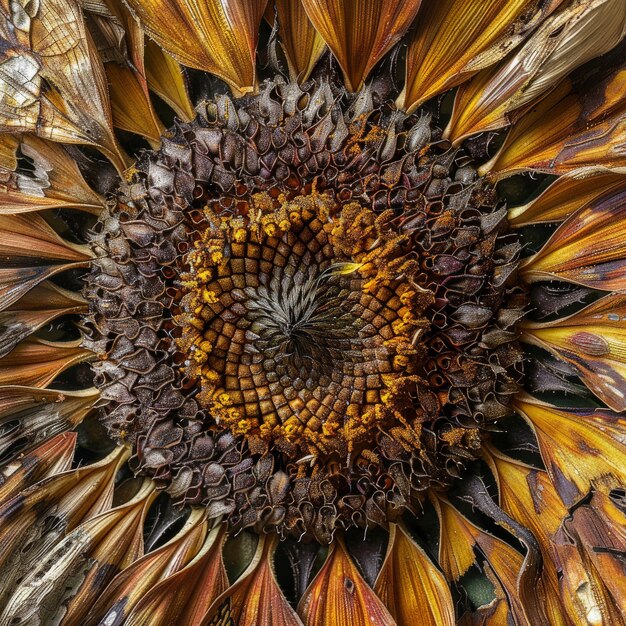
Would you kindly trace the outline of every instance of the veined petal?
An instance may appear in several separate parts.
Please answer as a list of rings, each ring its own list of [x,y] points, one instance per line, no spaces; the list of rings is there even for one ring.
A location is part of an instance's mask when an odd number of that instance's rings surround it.
[[[313,68],[319,59],[325,48],[324,40],[314,27],[307,15],[301,2],[289,0],[276,0],[276,13],[279,25],[279,39],[288,61],[290,76],[293,81],[303,82],[307,80]],[[265,15],[270,24],[274,24],[274,8],[273,3],[268,3]]]
[[[76,164],[62,146],[42,139],[34,135],[23,134],[18,136],[8,135],[0,136],[0,155],[4,149],[4,158],[0,157],[0,214],[26,212],[52,208],[75,208],[99,214],[104,205],[104,200],[87,185]],[[33,168],[32,172],[19,170],[16,155],[17,149],[32,162]]]
[[[348,553],[342,539],[335,539],[331,545],[328,556],[324,565],[305,592],[298,606],[298,612],[306,626],[316,626],[320,624],[332,624],[336,626],[368,626],[373,623],[379,626],[395,626],[396,622],[372,589],[365,582]]]
[[[560,4],[562,0],[535,1],[519,0],[483,0],[469,3],[462,0],[440,0],[425,3],[417,18],[416,25],[410,36],[407,54],[405,86],[397,104],[410,112],[430,98],[464,82],[477,72],[496,63],[513,49],[550,13]]]
[[[146,481],[137,496],[128,503],[101,514],[85,522],[71,532],[40,560],[37,565],[18,586],[0,616],[0,624],[7,623],[19,617],[26,623],[50,623],[62,616],[65,626],[82,626],[85,617],[91,606],[90,598],[97,597],[117,572],[127,567],[143,554],[142,526],[147,509],[155,496],[154,485]]]
[[[228,588],[228,581],[222,558],[221,550],[224,537],[224,525],[218,525],[210,532],[198,554],[186,567],[157,584],[141,598],[125,622],[125,626],[161,626],[165,624],[185,624],[185,626],[199,626],[213,601]]]
[[[230,621],[241,626],[301,626],[302,623],[285,598],[275,578],[272,561],[278,537],[260,535],[256,551],[251,563],[234,584],[215,600],[210,610],[202,622],[203,626],[210,626],[211,624]]]
[[[91,409],[100,394],[95,388],[82,391],[63,392],[51,389],[45,390],[30,387],[14,386],[0,387],[0,462],[9,463],[19,455],[30,452],[35,447],[48,439],[77,426]]]
[[[584,168],[590,170],[616,170],[624,174],[626,170],[626,100],[624,93],[626,86],[626,70],[623,65],[600,83],[594,75],[574,89],[570,80],[563,81],[556,90],[518,121],[507,136],[504,145],[492,160],[479,169],[479,173],[489,173],[496,178],[507,177],[517,172],[529,170],[554,174],[564,174]]]
[[[515,397],[515,407],[528,422],[535,432],[547,471],[559,495],[568,507],[587,495],[592,486],[604,490],[624,484],[626,480],[626,421],[623,416],[608,410],[596,409],[561,409],[522,394]]]
[[[389,610],[398,626],[413,626],[418,623],[423,626],[454,626],[456,622],[454,605],[448,584],[440,570],[435,566],[422,548],[416,544],[400,526],[393,523],[390,527],[389,543],[384,561],[374,587],[375,592]]]
[[[336,58],[343,72],[346,86],[351,91],[358,91],[375,65],[403,36],[417,15],[421,0],[386,0],[382,2],[373,2],[366,0],[301,0],[310,20],[326,42]]]
[[[626,323],[626,295],[608,295],[571,316],[543,324],[527,322],[522,322],[523,336],[526,340],[549,350],[562,359],[573,365],[579,372],[582,380],[588,388],[612,409],[618,411],[626,411]]]
[[[626,237],[624,233],[626,226],[626,192],[620,184],[620,187],[604,195],[578,210],[561,225],[538,253],[522,261],[520,267],[521,276],[528,282],[555,278],[572,282],[594,289],[609,291],[626,291]]]
[[[607,52],[617,45],[626,34],[626,5],[620,0],[599,0],[595,2],[575,2],[549,17],[545,22],[528,40],[520,50],[494,68],[483,71],[468,83],[460,88],[456,98],[452,118],[443,136],[457,144],[467,137],[473,134],[506,126],[510,123],[512,114],[544,95],[572,70],[590,60]]]
[[[612,172],[595,171],[587,173],[574,172],[573,174],[561,176],[536,198],[526,205],[509,209],[508,214],[509,224],[517,226],[540,223],[559,222],[564,220],[581,207],[586,206],[604,194],[619,189],[626,190],[626,175]]]
[[[70,469],[76,442],[76,433],[62,433],[50,439],[31,452],[21,457],[15,463],[2,466],[2,481],[0,485],[0,504],[5,502],[19,492],[32,484],[45,478],[65,471]]]
[[[155,0],[129,0],[129,5],[144,26],[148,34],[168,52],[184,65],[213,73],[226,82],[237,92],[246,93],[255,87],[255,58],[259,26],[268,0],[208,0],[201,2],[194,0],[175,0],[165,3]]]

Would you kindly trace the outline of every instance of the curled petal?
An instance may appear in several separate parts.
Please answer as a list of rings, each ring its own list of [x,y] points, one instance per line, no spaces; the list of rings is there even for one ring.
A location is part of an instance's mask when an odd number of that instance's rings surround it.
[[[413,626],[418,623],[424,626],[454,626],[456,622],[453,602],[449,587],[443,575],[432,562],[423,549],[414,542],[400,526],[393,524],[390,527],[389,543],[384,561],[374,587],[375,592],[389,610],[398,626]]]
[[[519,394],[515,400],[515,407],[531,426],[536,434],[542,456],[551,480],[564,503],[570,507],[588,493],[592,486],[604,490],[619,486],[626,481],[626,421],[622,415],[607,410],[597,409],[560,409],[526,395]]]
[[[346,87],[351,91],[358,91],[375,65],[403,36],[417,15],[421,0],[385,0],[385,2],[373,2],[366,0],[302,0],[303,5],[311,21],[328,45],[343,70]]]
[[[472,134],[505,126],[511,122],[513,114],[542,96],[575,68],[590,60],[607,52],[617,45],[626,34],[626,5],[620,0],[600,0],[596,2],[575,2],[549,17],[518,51],[493,69],[485,70],[461,87],[456,98],[452,118],[444,135],[456,144]]]
[[[626,318],[626,295],[608,295],[571,316],[543,324],[523,322],[524,337],[529,341],[551,351],[557,356],[571,364],[578,370],[583,381],[599,398],[615,411],[626,411],[626,326],[623,322]]]
[[[155,0],[129,0],[129,5],[144,26],[148,34],[162,47],[184,65],[212,73],[228,83],[235,91],[244,93],[252,90],[255,84],[255,56],[259,27],[267,0],[178,0],[165,3]]]
[[[594,289],[622,292],[626,290],[626,237],[624,233],[626,226],[626,191],[621,184],[617,189],[609,192],[580,209],[572,215],[561,225],[538,253],[523,260],[520,269],[522,277],[528,282],[555,278],[572,282]]]

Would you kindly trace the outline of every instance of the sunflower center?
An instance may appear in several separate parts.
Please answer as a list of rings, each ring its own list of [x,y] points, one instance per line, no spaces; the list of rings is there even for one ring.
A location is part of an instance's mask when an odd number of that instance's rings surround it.
[[[419,384],[418,373],[424,350],[419,338],[428,324],[423,312],[433,301],[432,293],[417,286],[413,278],[418,266],[408,253],[408,237],[399,231],[391,212],[378,215],[354,202],[340,206],[330,194],[313,193],[275,201],[267,194],[255,194],[245,216],[218,215],[206,210],[206,228],[187,257],[181,304],[183,313],[175,319],[182,330],[176,344],[184,355],[187,375],[201,382],[200,403],[236,435],[246,436],[254,449],[263,449],[263,444],[271,442],[288,455],[349,453],[357,446],[366,446],[378,429],[396,426],[411,432],[417,415],[408,411],[407,390]]]

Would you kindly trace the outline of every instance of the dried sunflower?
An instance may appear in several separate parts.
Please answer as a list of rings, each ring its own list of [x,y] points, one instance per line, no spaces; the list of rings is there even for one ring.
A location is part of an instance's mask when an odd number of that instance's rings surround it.
[[[620,0],[235,0],[0,0],[0,625],[340,625],[626,625],[626,78],[626,2]]]

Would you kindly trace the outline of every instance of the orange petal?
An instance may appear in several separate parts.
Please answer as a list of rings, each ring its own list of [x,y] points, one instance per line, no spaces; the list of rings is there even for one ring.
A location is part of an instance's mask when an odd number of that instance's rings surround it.
[[[515,407],[534,429],[549,476],[565,505],[570,506],[588,493],[592,486],[602,490],[618,486],[626,481],[626,418],[609,410],[594,409],[561,409],[522,394],[515,397]]]
[[[316,626],[320,624],[332,624],[336,626],[362,626],[374,624],[378,626],[394,626],[396,622],[372,589],[365,582],[348,553],[342,539],[334,539],[325,563],[304,594],[298,606],[298,613],[306,626]]]
[[[411,31],[407,53],[405,86],[397,104],[410,112],[430,98],[456,86],[467,80],[478,71],[494,64],[516,47],[539,23],[563,1],[529,2],[525,0],[486,0],[468,3],[462,0],[439,0],[435,2],[425,3],[416,20],[416,27]]]
[[[94,355],[88,350],[81,347],[81,340],[69,342],[51,342],[35,339],[27,339],[20,344],[11,352],[0,360],[0,385],[21,385],[37,387],[47,387],[60,373],[73,366],[90,358]]]
[[[556,278],[580,284],[590,288],[611,291],[626,291],[626,190],[621,187],[605,194],[573,214],[561,225],[537,254],[522,261],[520,271],[524,280],[531,282]]]
[[[246,93],[255,87],[255,57],[259,26],[268,0],[206,0],[202,2],[195,0],[174,0],[164,3],[159,0],[129,0],[128,4],[142,23],[150,37],[184,65],[213,73],[226,82],[237,92]]]
[[[27,453],[50,438],[77,426],[91,409],[100,394],[95,388],[83,391],[63,392],[55,390],[43,390],[30,387],[12,386],[0,387],[0,461],[7,464],[21,454]]]
[[[323,39],[313,26],[307,15],[301,2],[289,0],[276,0],[275,10],[272,2],[268,4],[265,14],[266,19],[273,25],[274,21],[274,9],[278,18],[279,30],[279,39],[287,58],[291,80],[302,82],[306,81],[325,48],[325,43]]]
[[[535,171],[553,174],[563,174],[583,168],[592,169],[612,169],[624,171],[626,158],[623,148],[626,137],[626,100],[623,95],[626,88],[626,70],[622,67],[600,82],[594,75],[586,82],[573,88],[572,83],[566,80],[551,94],[514,125],[501,149],[491,161],[480,168],[481,175],[490,172],[493,177],[502,178],[521,171]]]
[[[30,485],[45,478],[67,470],[71,467],[76,441],[76,433],[63,433],[52,438],[28,454],[20,457],[19,462],[2,467],[3,481],[0,485],[0,503],[3,503]]]
[[[382,2],[372,2],[368,0],[301,0],[310,20],[328,45],[342,69],[346,86],[349,91],[358,91],[373,68],[383,57],[403,36],[417,15],[421,0],[386,0]]]
[[[0,136],[0,155],[5,148],[5,158],[0,157],[0,214],[26,212],[49,208],[61,208],[68,207],[84,210],[98,215],[104,206],[104,200],[86,184],[76,164],[63,147],[32,135],[25,134],[20,136]],[[18,149],[33,162],[34,171],[23,171],[18,168],[18,163],[15,155]]]
[[[508,210],[508,222],[514,226],[521,226],[540,223],[559,222],[564,220],[581,207],[586,206],[601,196],[611,191],[619,189],[626,190],[626,176],[618,173],[600,171],[581,176],[575,174],[561,176],[536,198],[524,206],[514,207]]]
[[[579,372],[582,380],[592,392],[611,408],[616,411],[626,411],[626,326],[623,322],[626,317],[626,295],[608,295],[569,317],[542,324],[523,322],[524,339],[549,350],[558,357],[573,365]]]
[[[466,137],[473,134],[506,126],[512,121],[512,114],[540,98],[576,67],[611,50],[626,34],[626,5],[620,0],[600,0],[596,2],[575,2],[549,17],[517,52],[494,68],[483,71],[460,88],[456,97],[452,118],[443,136],[458,144]]]
[[[224,525],[218,525],[211,531],[197,555],[186,567],[156,585],[141,598],[125,622],[124,626],[162,626],[166,624],[183,624],[187,626],[199,626],[213,601],[228,588],[228,581],[222,558],[221,549],[224,536]]]
[[[234,584],[216,599],[203,621],[203,625],[225,622],[229,622],[243,626],[301,626],[302,623],[285,598],[275,578],[272,562],[277,540],[277,535],[268,536],[260,535],[256,551],[251,563]]]
[[[390,527],[389,543],[384,561],[374,587],[375,592],[389,610],[398,626],[413,626],[418,623],[422,626],[454,626],[456,622],[454,606],[450,590],[444,576],[431,561],[423,549],[414,542],[400,526],[393,523]]]

